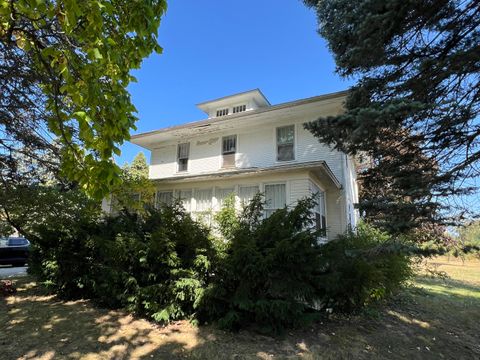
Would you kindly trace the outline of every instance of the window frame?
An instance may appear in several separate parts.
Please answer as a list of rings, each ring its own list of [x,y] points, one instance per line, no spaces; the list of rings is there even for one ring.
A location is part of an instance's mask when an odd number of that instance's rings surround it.
[[[224,155],[235,154],[237,153],[238,145],[238,138],[237,134],[231,134],[233,135],[222,136],[221,149],[221,154]],[[235,149],[232,151],[225,152],[224,145],[224,141],[228,139],[233,137],[234,139]]]
[[[216,117],[221,117],[226,116],[230,114],[230,108],[226,107],[227,108],[220,108],[216,109],[216,113],[215,111]]]
[[[288,202],[288,197],[289,195],[286,182],[271,182],[267,183],[264,183],[263,185],[264,207],[264,217],[266,218],[270,216],[277,210],[281,209],[287,206]],[[283,185],[285,190],[285,202],[284,206],[278,208],[268,207],[266,194],[267,194],[266,190],[267,186],[274,186],[276,185]],[[267,211],[270,211],[273,210],[271,214],[267,216]]]
[[[315,196],[315,198],[321,194],[323,198],[323,215],[322,212],[322,205],[317,203],[312,212],[313,213],[315,230],[318,231],[323,232],[323,234],[319,236],[319,240],[326,241],[327,239],[328,220],[327,213],[327,194],[326,190],[322,187],[318,185],[311,180],[310,179],[311,184],[311,188],[310,190],[311,194]],[[317,213],[320,217],[320,224],[321,222],[320,228],[318,228],[317,217]]]
[[[261,183],[255,183],[253,184],[240,184],[238,185],[237,194],[239,201],[240,205],[243,207],[247,205],[247,202],[244,201],[241,196],[241,188],[251,188],[255,187],[257,188],[257,192],[254,195],[261,193]],[[249,203],[253,198],[253,197],[248,201]]]
[[[180,201],[183,206],[188,213],[192,212],[193,202],[193,197],[194,189],[190,188],[180,188],[175,190],[175,192],[174,196],[175,200]],[[188,194],[191,195],[187,198],[188,197],[182,197],[182,192],[190,193]]]
[[[221,210],[223,206],[223,202],[226,198],[232,194],[234,195],[234,207],[236,204],[236,197],[237,195],[236,190],[236,186],[232,185],[234,186],[228,187],[215,187],[214,191],[215,203],[215,208],[219,211]],[[227,191],[232,190],[224,197],[220,197],[219,195],[220,191],[224,191],[227,190]],[[213,209],[214,205],[212,200],[212,207]]]
[[[163,203],[161,204],[172,205],[175,197],[174,190],[166,189],[168,190],[157,190],[155,193],[155,208],[157,208],[157,210],[160,206],[159,199],[159,193],[170,193],[170,203]]]
[[[189,161],[190,155],[190,142],[186,142],[182,143],[178,143],[177,146],[177,162],[177,172],[187,172],[188,170]],[[180,157],[180,146],[182,146],[183,145],[187,145],[187,157]],[[186,160],[185,167],[185,169],[181,169],[181,165],[180,160]]]
[[[245,103],[241,103],[243,104],[237,104],[239,105],[232,106],[232,114],[237,114],[243,112],[245,112],[247,109],[247,104]]]
[[[290,124],[288,125],[278,126],[274,128],[274,139],[275,157],[275,161],[278,163],[282,163],[296,161],[296,151],[297,137],[296,124]],[[280,160],[279,157],[279,145],[288,145],[286,144],[279,144],[278,141],[278,130],[283,128],[287,128],[288,127],[292,127],[293,129],[293,133],[292,154],[292,159],[284,160]]]

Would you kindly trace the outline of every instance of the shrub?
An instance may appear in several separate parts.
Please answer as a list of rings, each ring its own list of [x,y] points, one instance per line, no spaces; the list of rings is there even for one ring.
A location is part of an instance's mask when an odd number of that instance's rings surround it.
[[[284,328],[303,324],[313,319],[314,313],[310,310],[316,299],[319,271],[318,267],[320,251],[310,212],[314,204],[312,199],[303,199],[290,212],[287,208],[276,211],[268,218],[263,220],[263,203],[258,195],[241,215],[231,236],[231,240],[227,246],[227,254],[213,284],[207,288],[202,304],[201,321],[217,321],[223,328],[234,329],[248,325],[253,325],[262,332],[281,332]]]
[[[323,307],[343,312],[351,312],[359,309],[375,301],[385,298],[401,287],[412,275],[411,262],[407,244],[395,239],[377,229],[366,224],[360,224],[356,230],[326,244],[322,248],[321,261],[320,266],[322,273],[320,280],[319,298]]]
[[[38,276],[53,291],[64,297],[73,298],[89,298],[107,307],[121,307],[161,322],[183,318],[196,318],[202,322],[216,322],[223,328],[253,327],[264,333],[280,333],[286,328],[303,325],[318,317],[322,309],[331,308],[337,311],[354,311],[394,292],[411,274],[409,258],[403,244],[368,226],[362,224],[356,233],[349,233],[321,246],[310,214],[315,202],[313,198],[303,199],[292,209],[280,209],[265,219],[262,198],[258,195],[239,215],[235,211],[233,201],[226,200],[226,206],[215,218],[224,241],[217,241],[210,233],[210,229],[192,219],[179,203],[157,209],[148,208],[140,214],[123,211],[112,217],[100,217],[85,198],[68,212],[67,207],[55,208],[56,214],[50,213],[43,217],[47,221],[38,221],[29,228],[32,233],[32,253],[29,271]]]
[[[172,206],[165,206],[158,210],[151,208],[141,215],[124,211],[116,216],[99,220],[95,218],[80,219],[76,228],[69,232],[56,232],[45,229],[41,237],[49,241],[37,243],[34,247],[35,257],[41,262],[32,267],[32,271],[39,276],[56,292],[66,297],[87,297],[109,307],[124,307],[138,314],[145,315],[159,321],[190,317],[195,313],[196,305],[212,275],[213,269],[216,263],[216,247],[205,227],[191,219],[178,202]]]
[[[314,230],[310,211],[314,205],[314,199],[302,199],[292,210],[284,209],[278,210],[267,219],[263,219],[263,205],[258,195],[245,210],[236,223],[234,231],[230,235],[231,240],[228,244],[226,258],[212,284],[208,287],[202,300],[200,321],[216,321],[222,328],[235,329],[246,326],[253,326],[262,332],[278,333],[287,328],[305,324],[319,316],[319,310],[328,308],[336,311],[351,312],[390,295],[404,283],[411,275],[410,261],[403,244],[393,240],[390,236],[366,225],[361,225],[358,229],[324,245],[318,243],[318,232]]]

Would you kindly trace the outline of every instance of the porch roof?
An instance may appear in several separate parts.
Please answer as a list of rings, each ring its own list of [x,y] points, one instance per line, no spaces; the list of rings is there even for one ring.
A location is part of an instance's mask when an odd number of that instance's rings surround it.
[[[243,177],[247,175],[254,175],[276,173],[284,172],[294,170],[309,170],[313,172],[322,179],[326,179],[332,185],[338,189],[343,187],[328,165],[325,161],[321,160],[317,161],[284,164],[267,167],[257,167],[243,168],[227,169],[214,172],[188,175],[179,175],[158,179],[151,179],[156,183],[186,182],[195,181],[205,181],[215,179],[221,179],[233,177]]]

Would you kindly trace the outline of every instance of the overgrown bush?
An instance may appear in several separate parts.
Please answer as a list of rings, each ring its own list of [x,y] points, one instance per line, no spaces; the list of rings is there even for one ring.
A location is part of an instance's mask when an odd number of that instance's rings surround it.
[[[317,241],[317,235],[314,229],[310,211],[314,204],[312,199],[306,199],[299,202],[297,206],[290,211],[286,208],[277,211],[268,218],[263,220],[263,204],[259,195],[245,209],[238,220],[227,247],[227,254],[213,284],[206,289],[201,316],[202,321],[217,321],[223,328],[234,329],[248,325],[255,325],[257,329],[263,332],[280,332],[286,327],[296,326],[311,321],[315,314],[310,310],[316,300],[320,272],[319,265],[320,247]]]
[[[80,219],[76,228],[69,231],[45,228],[40,235],[46,241],[35,244],[32,259],[38,259],[39,263],[32,265],[32,271],[43,279],[53,290],[64,296],[76,298],[81,297],[91,298],[104,305],[112,307],[124,307],[136,313],[148,316],[158,321],[192,317],[195,313],[197,304],[212,275],[216,260],[216,249],[207,229],[191,219],[179,203],[159,209],[149,209],[142,215],[126,212],[122,212],[116,216],[103,219],[90,218]]]
[[[314,229],[311,214],[314,199],[303,199],[292,210],[282,209],[277,211],[267,219],[263,219],[263,206],[260,197],[256,197],[239,218],[229,243],[226,257],[213,283],[207,288],[200,316],[202,321],[217,321],[221,327],[232,329],[253,325],[257,330],[268,333],[281,332],[286,328],[304,324],[318,317],[319,311],[328,308],[335,311],[352,312],[376,300],[383,299],[401,286],[411,275],[409,257],[403,253],[403,245],[394,242],[388,235],[362,224],[356,233],[350,233],[324,245],[318,243],[318,232]]]
[[[365,225],[359,227],[357,233],[350,233],[324,245],[320,245],[311,214],[314,198],[302,199],[293,209],[281,208],[265,219],[262,198],[259,194],[241,213],[235,211],[233,199],[225,201],[225,207],[215,218],[224,241],[215,240],[209,229],[191,218],[179,203],[158,209],[148,208],[140,213],[123,211],[112,217],[102,217],[85,198],[76,199],[72,192],[72,199],[48,209],[48,213],[29,227],[33,246],[29,271],[38,276],[53,291],[67,298],[89,298],[105,306],[114,308],[121,307],[161,322],[183,318],[195,318],[203,322],[215,322],[224,328],[253,327],[264,333],[280,333],[286,328],[303,325],[318,317],[325,308],[348,312],[353,311],[391,294],[411,275],[408,257],[401,244],[394,241],[387,235]]]
[[[408,250],[409,246],[400,240],[395,240],[387,234],[366,224],[360,223],[355,232],[341,236],[337,239],[326,244],[321,249],[320,266],[322,273],[319,280],[319,297],[324,308],[328,308],[334,311],[351,312],[359,309],[371,303],[385,298],[400,288],[412,275],[411,258]]]

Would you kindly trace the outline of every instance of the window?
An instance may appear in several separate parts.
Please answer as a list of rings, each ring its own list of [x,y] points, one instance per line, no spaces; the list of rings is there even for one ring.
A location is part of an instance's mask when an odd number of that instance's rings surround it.
[[[159,191],[158,193],[157,191],[156,204],[157,209],[163,205],[171,205],[173,202],[173,191]]]
[[[287,126],[276,128],[277,155],[277,161],[285,161],[294,160],[294,125]]]
[[[313,185],[312,188],[312,192],[315,196],[316,204],[313,210],[316,230],[321,232],[321,236],[324,237],[326,234],[326,213],[325,196],[325,192],[321,191],[317,186]]]
[[[192,191],[190,190],[181,190],[178,192],[178,196],[183,205],[186,210],[186,211],[190,212],[192,209],[191,205]]]
[[[216,115],[217,117],[224,116],[229,114],[229,109],[227,108],[223,109],[221,109],[217,110]]]
[[[286,207],[286,184],[272,184],[270,185],[265,185],[265,205],[266,217],[268,217],[274,212],[279,209]]]
[[[197,212],[208,211],[211,209],[212,191],[212,189],[197,189],[195,192],[196,210]]]
[[[236,135],[230,135],[232,136],[227,136],[222,138],[222,154],[228,154],[235,153],[236,151]]]
[[[246,105],[244,104],[242,105],[241,105],[233,107],[233,113],[243,112],[246,111]]]
[[[259,191],[259,187],[256,185],[252,186],[240,186],[239,189],[239,196],[242,206],[246,206],[254,197]]]
[[[220,210],[223,206],[225,202],[225,201],[230,195],[234,193],[234,188],[217,188],[216,191],[216,195],[218,203],[218,207]]]
[[[222,167],[227,168],[231,167],[235,167],[235,157],[237,140],[237,136],[235,135],[230,135],[232,136],[227,136],[222,138]]]
[[[178,162],[178,170],[179,172],[188,170],[188,164],[189,152],[190,144],[188,143],[181,143],[183,144],[178,144],[178,152],[177,156]]]

